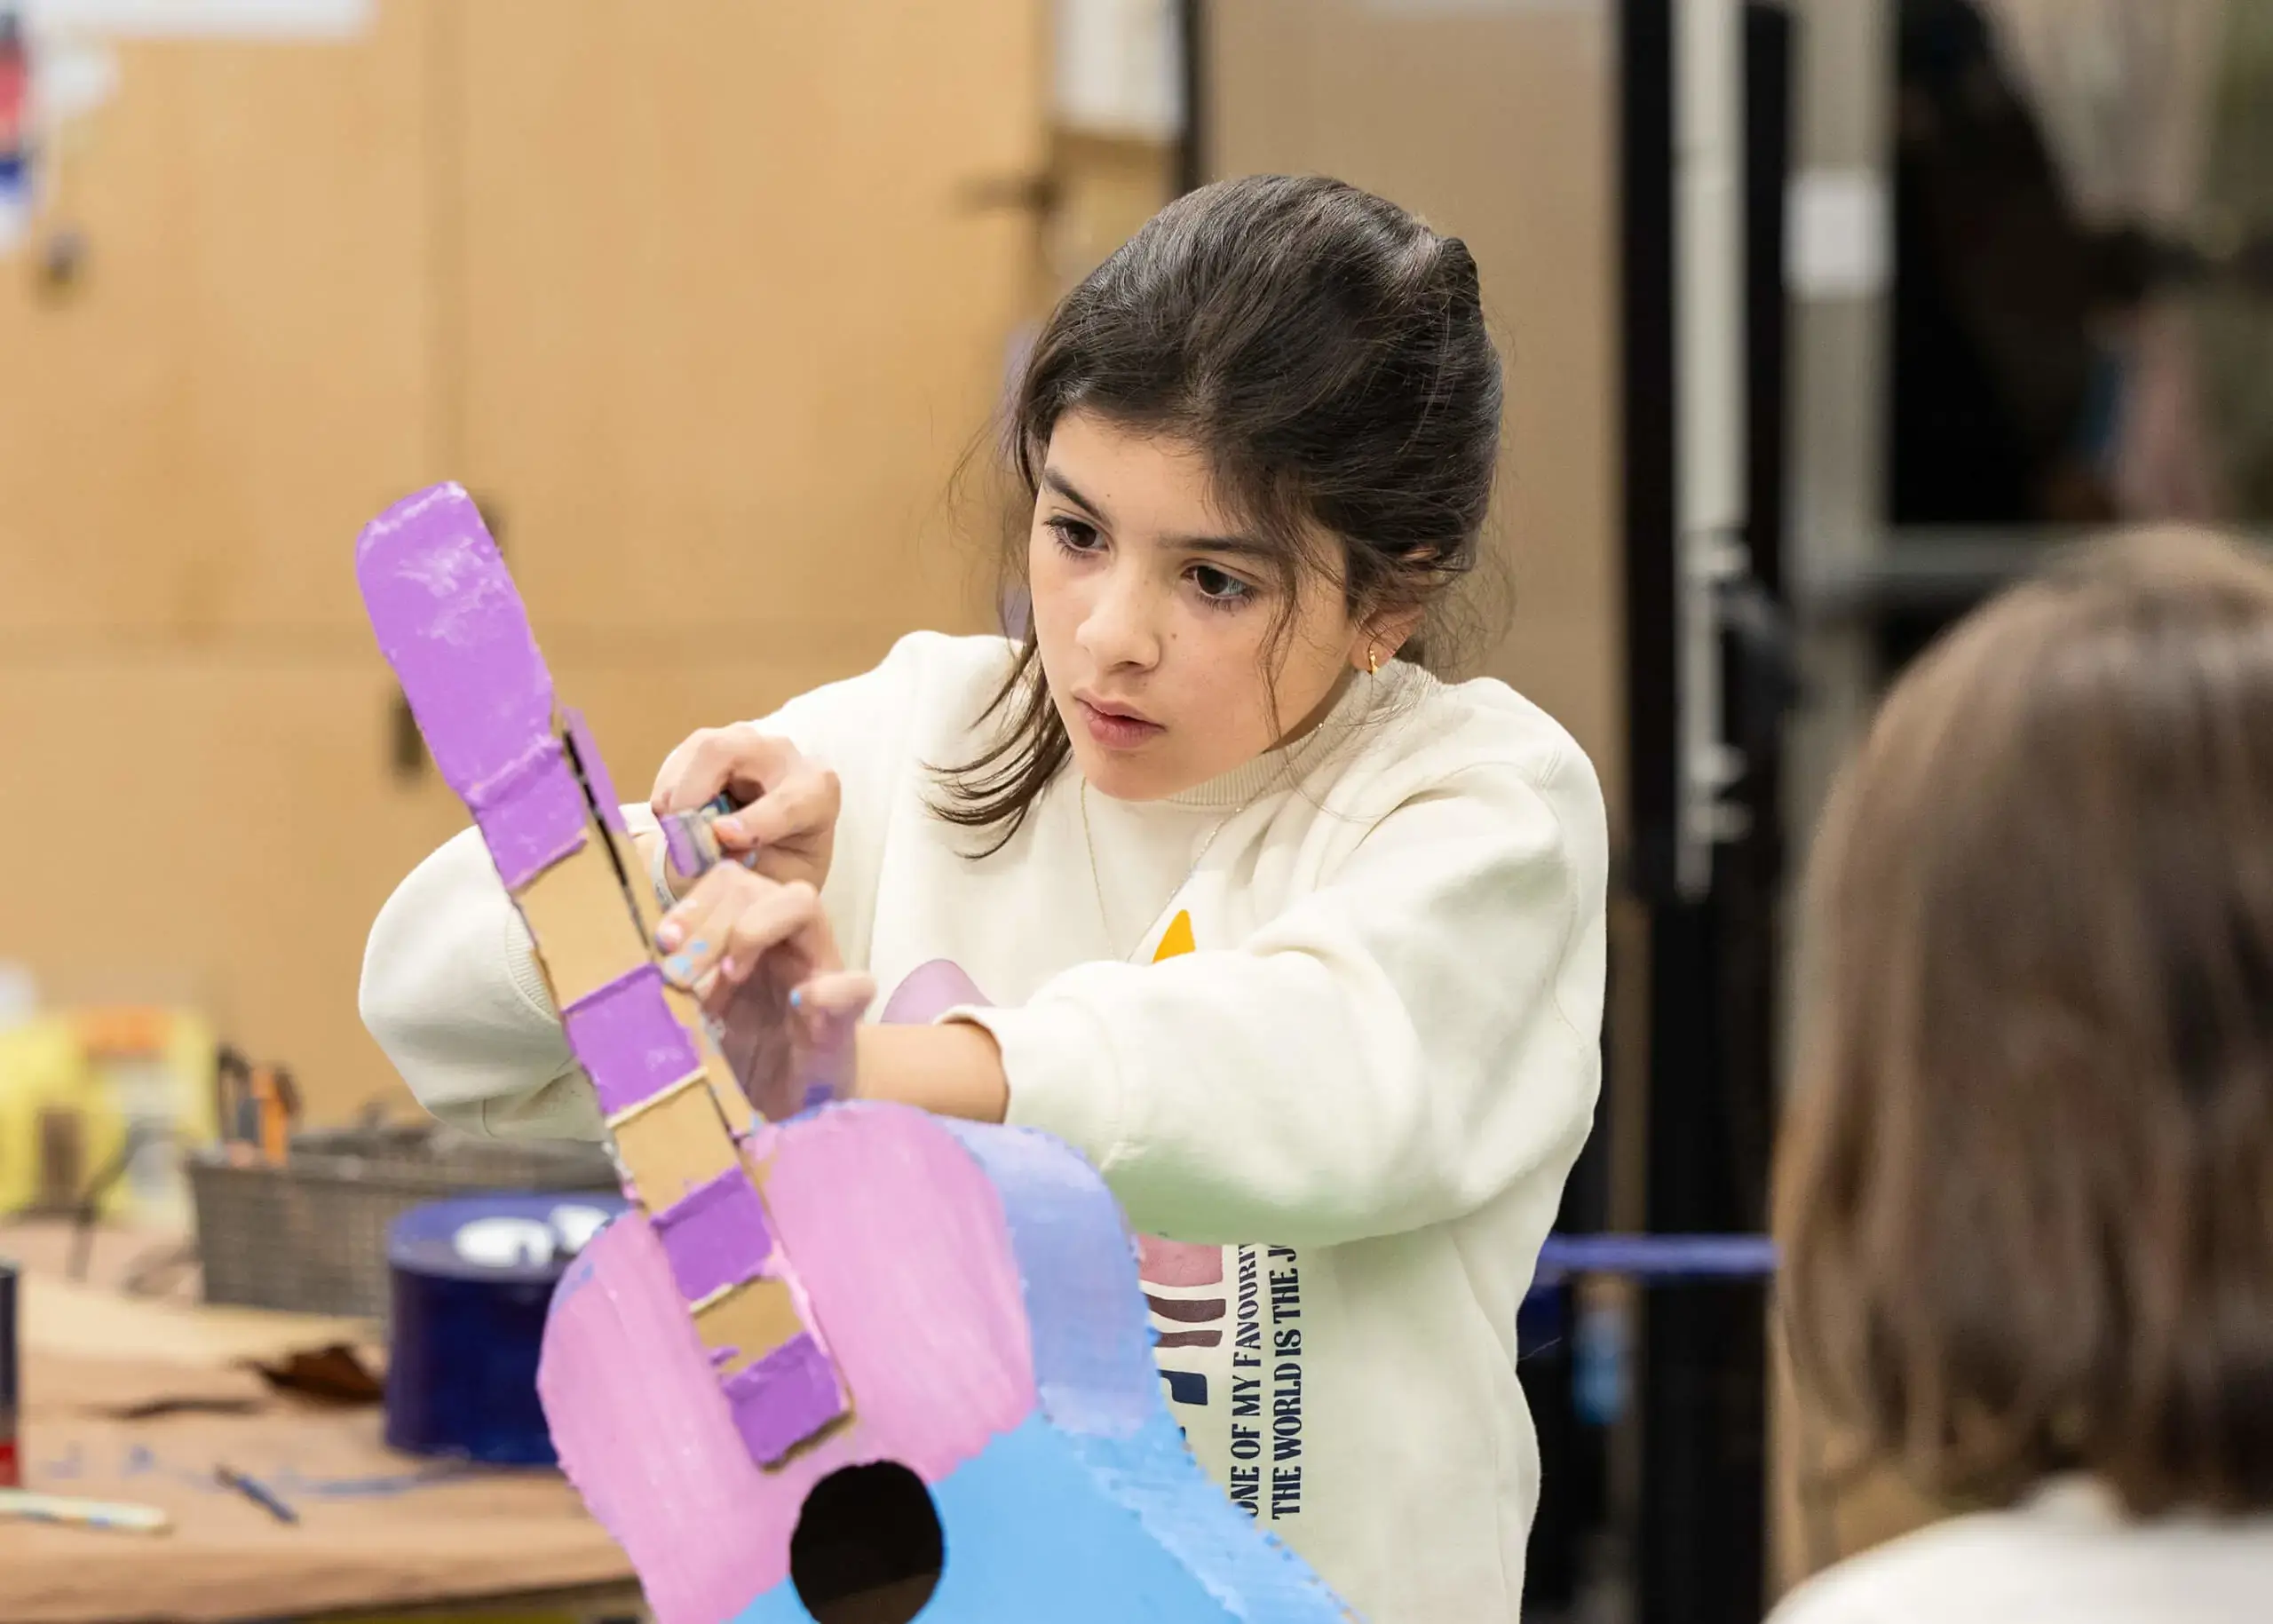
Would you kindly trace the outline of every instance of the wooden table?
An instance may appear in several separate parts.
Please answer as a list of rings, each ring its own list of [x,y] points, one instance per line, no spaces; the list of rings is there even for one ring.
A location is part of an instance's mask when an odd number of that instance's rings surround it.
[[[479,1618],[484,1603],[511,1604],[516,1624],[643,1617],[628,1562],[557,1472],[475,1470],[400,1455],[384,1447],[376,1407],[331,1407],[279,1394],[241,1359],[337,1340],[354,1325],[134,1300],[56,1279],[54,1237],[0,1227],[0,1253],[27,1263],[23,1439],[27,1486],[51,1493],[160,1505],[173,1516],[175,1531],[162,1537],[0,1522],[0,1619],[10,1624],[220,1624],[312,1618]],[[212,1477],[223,1462],[270,1485],[300,1514],[289,1526]]]

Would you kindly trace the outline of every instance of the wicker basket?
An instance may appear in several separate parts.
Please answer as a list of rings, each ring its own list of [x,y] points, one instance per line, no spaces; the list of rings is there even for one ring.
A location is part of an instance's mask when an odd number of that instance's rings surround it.
[[[218,1148],[200,1149],[187,1157],[206,1302],[384,1319],[391,1303],[386,1236],[394,1217],[414,1206],[453,1196],[489,1192],[614,1192],[618,1181],[606,1153],[597,1145],[543,1141],[511,1143],[476,1138],[436,1126],[307,1131],[293,1136],[289,1161],[282,1166],[234,1164]]]

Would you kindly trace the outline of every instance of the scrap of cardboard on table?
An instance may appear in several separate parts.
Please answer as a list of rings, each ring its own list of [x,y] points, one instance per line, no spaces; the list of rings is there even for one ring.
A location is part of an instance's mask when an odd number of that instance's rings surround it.
[[[593,1082],[633,1211],[602,1232],[563,1277],[548,1326],[539,1386],[564,1470],[630,1554],[660,1624],[799,1624],[812,1618],[792,1554],[833,1499],[850,1500],[849,1522],[829,1531],[848,1549],[882,1537],[888,1494],[862,1499],[859,1485],[881,1469],[927,1490],[945,1554],[922,1617],[931,1624],[1327,1624],[1347,1612],[1302,1561],[1236,1509],[1192,1458],[1160,1392],[1131,1239],[1103,1181],[1065,1145],[1030,1130],[950,1122],[904,1106],[798,1097],[772,1122],[755,1117],[693,998],[663,978],[653,947],[658,908],[598,749],[574,712],[561,710],[514,585],[471,499],[446,485],[401,501],[363,531],[356,566],[371,622],[444,777],[466,803],[533,937],[572,1049]],[[905,1562],[876,1580],[921,1587],[932,1577]]]

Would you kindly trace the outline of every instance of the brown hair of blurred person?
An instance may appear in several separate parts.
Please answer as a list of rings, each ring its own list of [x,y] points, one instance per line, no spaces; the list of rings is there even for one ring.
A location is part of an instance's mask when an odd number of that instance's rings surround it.
[[[1792,1105],[1778,1157],[1776,1224],[1785,1256],[1781,1295],[1796,1377],[1813,1409],[1926,1491],[1952,1500],[2005,1503],[2049,1477],[2085,1472],[2108,1484],[2132,1514],[2273,1508],[2273,567],[2214,535],[2163,529],[2091,549],[2008,592],[1962,622],[1897,681],[1831,803],[1810,874],[1807,979]]]

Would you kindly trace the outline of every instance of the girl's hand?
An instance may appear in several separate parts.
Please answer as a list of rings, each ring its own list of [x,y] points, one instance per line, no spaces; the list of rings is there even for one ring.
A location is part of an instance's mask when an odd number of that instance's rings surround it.
[[[739,811],[711,826],[722,852],[777,883],[804,883],[818,891],[828,875],[841,799],[840,781],[832,771],[802,756],[793,744],[746,724],[695,733],[671,752],[658,772],[650,803],[658,816],[696,810],[725,790],[743,805]],[[673,896],[685,897],[691,882],[664,864]]]
[[[844,970],[815,888],[804,881],[778,882],[736,865],[721,864],[706,873],[661,922],[656,941],[667,955],[664,973],[701,997],[706,1012],[722,1026],[721,1046],[755,1109],[770,1120],[780,1120],[825,1098],[846,1097],[852,1089],[854,1027],[875,994],[871,978]]]

